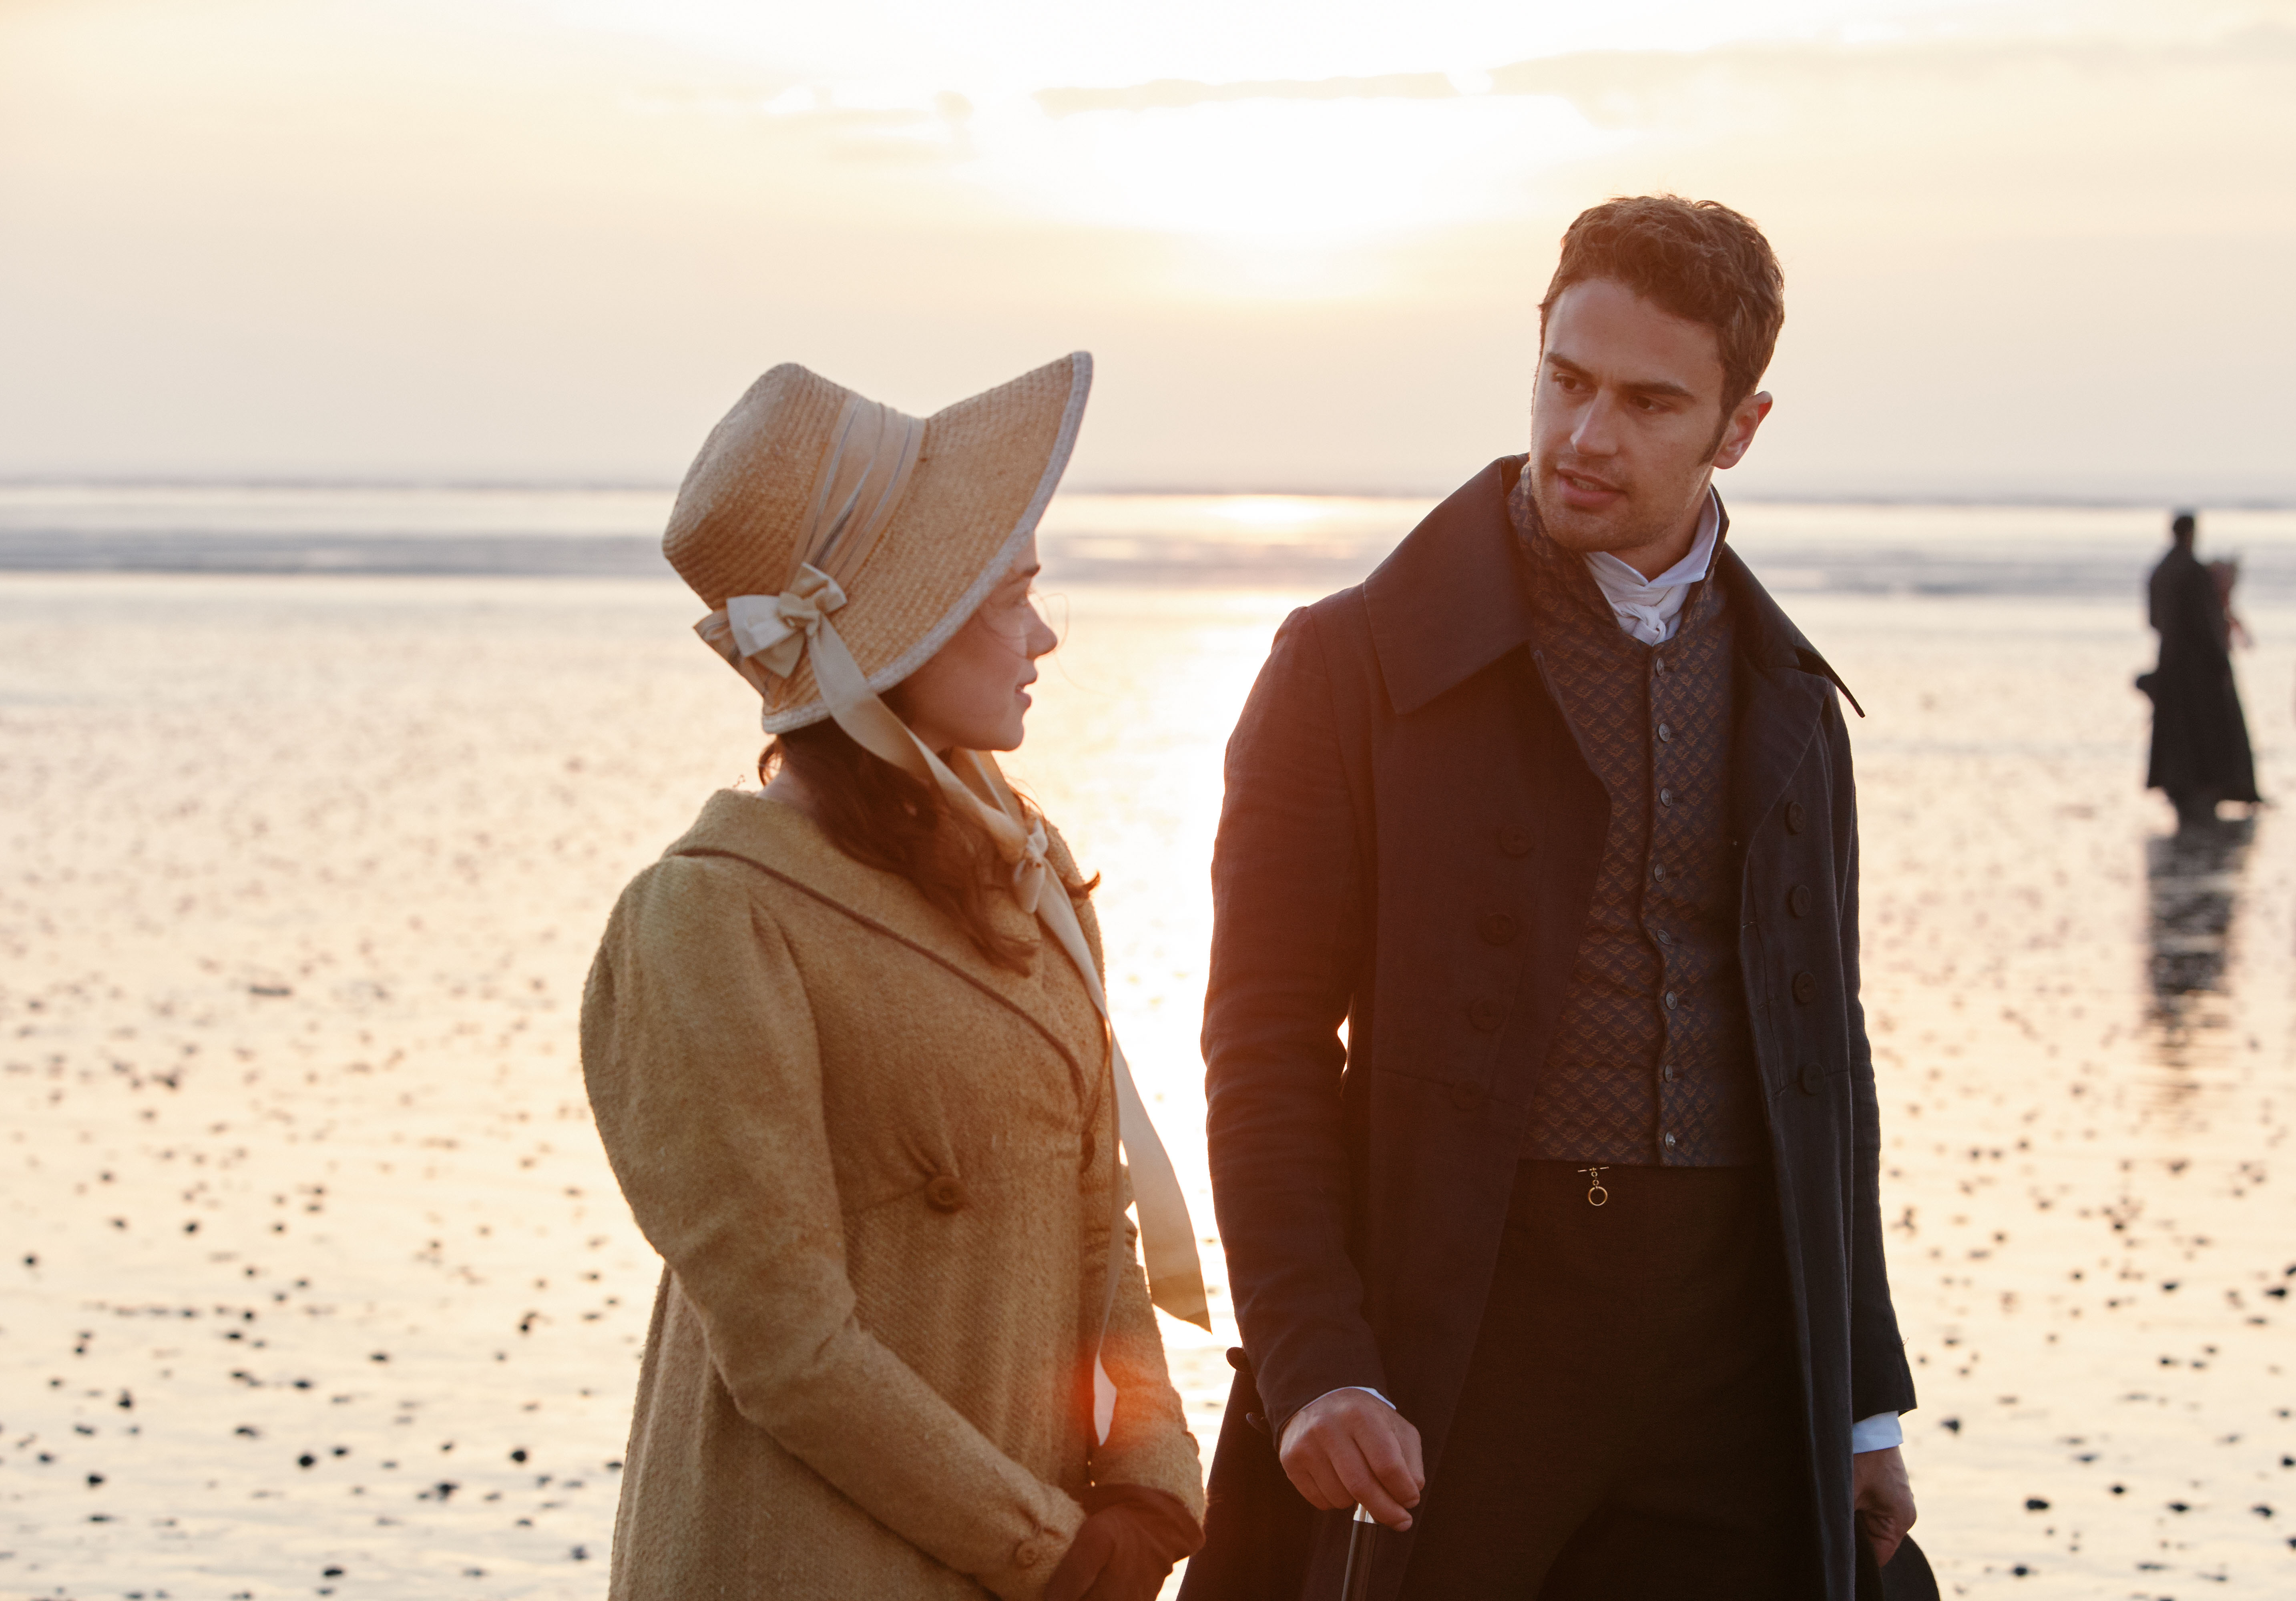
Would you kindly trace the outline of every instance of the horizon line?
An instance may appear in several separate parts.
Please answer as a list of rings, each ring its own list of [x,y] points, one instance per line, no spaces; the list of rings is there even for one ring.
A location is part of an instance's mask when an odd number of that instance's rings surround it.
[[[0,491],[32,489],[226,491],[309,491],[486,494],[676,494],[676,483],[633,479],[449,477],[424,478],[250,476],[0,474]],[[2296,491],[2172,496],[2128,492],[2095,494],[2001,488],[1846,492],[1801,487],[1726,497],[1745,504],[1985,507],[2084,510],[2296,511]],[[1257,497],[1343,500],[1439,501],[1456,490],[1457,483],[1433,487],[1330,487],[1086,484],[1062,485],[1065,494],[1150,498]]]

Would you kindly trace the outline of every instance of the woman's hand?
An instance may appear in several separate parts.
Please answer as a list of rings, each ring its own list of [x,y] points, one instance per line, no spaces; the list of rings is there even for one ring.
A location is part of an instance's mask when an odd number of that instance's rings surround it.
[[[1115,1484],[1090,1488],[1082,1499],[1088,1515],[1045,1591],[1045,1601],[1154,1601],[1173,1566],[1203,1545],[1203,1533],[1182,1503],[1168,1493],[1138,1485]]]

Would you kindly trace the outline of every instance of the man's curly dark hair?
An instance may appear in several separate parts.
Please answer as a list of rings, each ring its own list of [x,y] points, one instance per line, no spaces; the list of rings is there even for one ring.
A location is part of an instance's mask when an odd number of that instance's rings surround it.
[[[1726,415],[1755,389],[1770,360],[1784,320],[1783,273],[1767,241],[1747,216],[1716,202],[1659,195],[1614,198],[1579,214],[1564,235],[1560,262],[1539,307],[1542,336],[1548,314],[1563,290],[1582,281],[1609,279],[1677,316],[1712,327],[1718,335],[1725,379],[1722,407]]]

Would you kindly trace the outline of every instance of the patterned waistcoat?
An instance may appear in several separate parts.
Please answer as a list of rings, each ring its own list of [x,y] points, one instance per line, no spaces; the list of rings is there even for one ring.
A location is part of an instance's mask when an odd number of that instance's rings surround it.
[[[1579,555],[1554,545],[1520,493],[1515,498],[1545,678],[1610,802],[1609,825],[1588,917],[1559,1030],[1535,1088],[1522,1154],[1542,1159],[1631,1165],[1721,1166],[1767,1161],[1768,1143],[1737,958],[1738,896],[1728,808],[1734,662],[1733,619],[1720,587],[1709,577],[1691,590],[1669,642],[1652,648],[1625,633]]]

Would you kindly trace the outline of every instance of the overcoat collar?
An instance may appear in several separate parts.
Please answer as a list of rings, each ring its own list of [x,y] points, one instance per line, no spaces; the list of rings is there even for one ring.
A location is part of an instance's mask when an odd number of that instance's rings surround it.
[[[1022,1013],[1049,1037],[1057,1037],[1057,1020],[1047,1011],[1045,968],[1067,960],[1035,921],[1004,896],[992,900],[991,912],[999,931],[1039,941],[1033,972],[1025,976],[988,961],[964,935],[905,878],[857,862],[836,846],[816,823],[794,807],[754,793],[722,789],[710,796],[692,828],[664,855],[734,857],[800,893],[840,911],[854,921],[939,963]],[[1058,874],[1073,878],[1076,870],[1062,841],[1051,834],[1047,856]],[[1097,929],[1087,907],[1079,910],[1095,957],[1100,956]]]
[[[1529,598],[1520,579],[1506,495],[1523,457],[1496,460],[1434,509],[1365,580],[1363,591],[1369,627],[1390,705],[1398,715],[1413,713],[1528,641],[1534,633]]]
[[[1534,638],[1535,627],[1505,501],[1526,458],[1513,455],[1495,461],[1431,511],[1365,581],[1363,590],[1370,628],[1391,707],[1398,715],[1415,711]],[[1759,668],[1816,674],[1832,682],[1857,709],[1856,698],[1725,543],[1714,568],[1741,621],[1741,651]]]

